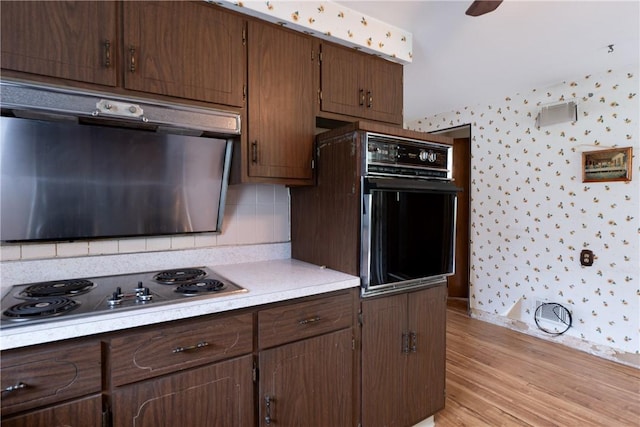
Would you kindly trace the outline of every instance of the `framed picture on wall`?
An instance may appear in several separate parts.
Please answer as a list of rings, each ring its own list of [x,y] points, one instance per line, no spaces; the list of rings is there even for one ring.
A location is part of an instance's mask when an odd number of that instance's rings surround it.
[[[632,147],[617,148],[585,152],[582,153],[583,182],[627,181],[631,181],[632,165]]]

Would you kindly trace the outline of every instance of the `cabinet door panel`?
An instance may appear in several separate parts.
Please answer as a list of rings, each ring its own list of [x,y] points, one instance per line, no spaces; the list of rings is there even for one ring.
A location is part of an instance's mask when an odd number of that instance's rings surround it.
[[[92,2],[78,1],[2,1],[0,6],[1,10],[1,68],[111,86],[116,86],[116,49],[118,45],[116,21],[116,3],[109,1]]]
[[[97,395],[69,403],[53,406],[47,408],[11,418],[6,418],[2,420],[2,427],[94,427],[102,425],[102,399],[100,395]]]
[[[99,342],[94,341],[86,344],[61,344],[47,345],[37,348],[27,348],[2,352],[1,383],[1,389],[6,390],[22,383],[23,387],[12,391],[2,391],[2,416],[20,411],[99,391],[101,386],[101,351]]]
[[[403,69],[402,65],[378,58],[369,58],[367,67],[368,71],[369,82],[368,86],[370,93],[367,93],[366,105],[367,109],[366,116],[374,120],[387,122],[391,123],[402,124],[403,102]]]
[[[248,30],[249,59],[248,142],[248,172],[250,177],[261,177],[280,178],[311,181],[312,177],[312,155],[315,125],[314,102],[315,97],[314,82],[314,64],[316,64],[313,41],[309,38],[271,25],[251,21]]]
[[[409,329],[416,334],[415,343],[415,351],[407,358],[408,362],[407,371],[408,380],[413,382],[412,392],[406,396],[408,425],[412,425],[430,416],[444,407],[445,400],[444,391],[445,387],[446,353],[445,349],[446,333],[446,307],[447,289],[445,285],[434,287],[414,292],[408,294],[408,319]]]
[[[245,74],[245,52],[243,44],[243,19],[209,4],[193,2],[135,2],[124,2],[124,46],[125,88],[130,89],[235,106],[243,106],[243,89]]]
[[[162,427],[191,426],[206,427],[253,426],[253,391],[252,370],[253,364],[251,355],[193,370],[116,389],[113,393],[113,425],[120,427],[130,426],[141,427]]]
[[[279,426],[304,426],[309,427],[354,426],[353,407],[353,353],[351,328],[267,350],[260,353],[260,387],[259,400],[261,426],[267,425],[265,418],[270,417],[270,425]],[[266,396],[269,396],[269,408],[266,407]]]
[[[328,44],[323,44],[322,52],[321,86],[322,92],[321,109],[325,111],[359,117],[364,115],[367,90],[365,86],[363,56],[357,52]]]
[[[411,393],[406,387],[403,375],[408,353],[403,352],[403,335],[406,331],[406,313],[407,297],[405,293],[386,297],[362,301],[362,315],[363,319],[362,336],[362,420],[363,426],[369,427],[382,426],[404,426],[405,412],[404,405],[400,404],[399,400],[404,400],[407,395]]]

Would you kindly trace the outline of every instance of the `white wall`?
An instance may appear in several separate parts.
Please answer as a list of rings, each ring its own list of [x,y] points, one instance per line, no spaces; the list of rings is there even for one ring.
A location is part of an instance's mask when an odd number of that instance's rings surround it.
[[[408,123],[408,128],[430,132],[471,123],[471,256],[470,305],[475,316],[540,335],[533,320],[535,298],[542,298],[565,305],[573,313],[573,326],[566,334],[554,339],[576,347],[627,363],[640,365],[640,187],[639,70],[637,65],[627,69],[608,71],[592,75],[580,76],[552,87],[510,94],[488,104],[469,106]],[[633,146],[634,153],[632,182],[583,183],[581,170],[582,152],[613,146]],[[578,120],[538,129],[534,124],[540,105],[576,98],[578,103]],[[582,267],[579,262],[579,253],[584,247],[593,250],[596,258],[593,267]]]
[[[243,184],[229,186],[221,234],[202,234],[171,237],[162,236],[156,237],[102,240],[56,243],[2,245],[1,250],[1,261],[11,261],[83,257],[87,256],[179,250],[239,245],[284,242],[290,241],[289,208],[289,195],[287,187],[276,185],[265,185]]]

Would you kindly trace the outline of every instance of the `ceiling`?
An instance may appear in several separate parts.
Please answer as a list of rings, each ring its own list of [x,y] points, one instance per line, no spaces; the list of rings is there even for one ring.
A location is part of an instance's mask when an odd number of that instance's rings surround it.
[[[640,53],[640,1],[577,1],[505,0],[494,12],[478,17],[469,17],[464,14],[472,0],[426,1],[374,1],[341,0],[337,2],[371,17],[411,32],[413,36],[413,62],[405,66],[404,116],[406,122],[465,107],[500,99],[516,93],[542,89],[587,75],[634,65],[637,73]]]

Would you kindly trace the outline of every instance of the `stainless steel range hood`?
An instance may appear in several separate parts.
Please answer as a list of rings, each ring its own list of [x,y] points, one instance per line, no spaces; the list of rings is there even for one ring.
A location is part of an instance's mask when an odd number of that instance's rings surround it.
[[[115,96],[96,92],[79,91],[14,82],[0,82],[1,131],[0,148],[0,241],[50,241],[178,234],[221,231],[233,144],[241,133],[239,113]]]

